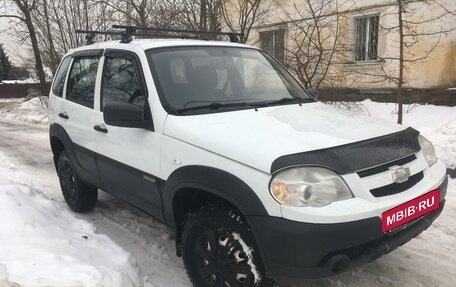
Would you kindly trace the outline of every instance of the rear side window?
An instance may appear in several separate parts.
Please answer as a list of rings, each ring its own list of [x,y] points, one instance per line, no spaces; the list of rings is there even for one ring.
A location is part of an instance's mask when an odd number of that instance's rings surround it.
[[[106,59],[103,77],[102,92],[102,101],[101,108],[103,109],[106,104],[113,103],[129,103],[134,104],[143,109],[146,101],[146,93],[140,82],[140,74],[136,65],[131,57],[107,57]]]
[[[64,58],[55,76],[54,83],[52,89],[52,91],[55,96],[62,97],[64,88],[65,80],[68,71],[69,65],[71,61],[71,57],[67,56],[69,57]]]
[[[97,72],[99,61],[99,57],[95,57],[85,57],[75,58],[72,66],[68,80],[67,89],[66,99],[73,102],[77,103],[90,108],[93,108],[94,104],[94,97],[95,87]]]

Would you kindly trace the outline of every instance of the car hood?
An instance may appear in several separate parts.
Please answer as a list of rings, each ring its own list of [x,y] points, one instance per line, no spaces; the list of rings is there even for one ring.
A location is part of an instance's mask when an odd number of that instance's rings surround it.
[[[279,157],[291,154],[316,150],[343,145],[389,134],[401,131],[406,127],[375,118],[346,112],[321,103],[317,102],[301,105],[288,105],[246,110],[187,116],[167,116],[164,133],[166,135],[223,156],[270,174],[272,162]]]

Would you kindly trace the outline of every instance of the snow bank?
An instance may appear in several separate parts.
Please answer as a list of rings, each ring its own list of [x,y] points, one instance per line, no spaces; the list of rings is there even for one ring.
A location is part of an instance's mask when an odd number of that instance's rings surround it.
[[[456,107],[412,104],[413,105],[404,105],[404,125],[411,126],[419,131],[427,138],[433,142],[439,159],[450,168],[456,168]],[[358,113],[368,114],[372,116],[395,122],[397,121],[397,105],[393,103],[380,103],[369,100],[364,100],[361,104],[363,108],[357,108]]]
[[[19,107],[20,110],[26,110],[36,112],[42,112],[43,110],[47,110],[48,100],[48,98],[46,97],[35,97],[20,104]]]
[[[28,121],[42,123],[48,123],[47,113],[48,97],[34,97],[27,99],[0,99],[0,115],[4,118],[10,118]]]
[[[446,123],[437,128],[427,135],[429,139],[433,142],[440,160],[448,167],[452,169],[456,169],[456,120],[451,122]]]
[[[69,211],[57,203],[44,197],[42,193],[26,186],[11,182],[15,175],[15,166],[0,153],[0,286],[54,286],[58,287],[71,286],[143,286],[134,261],[127,252],[121,248],[105,235],[95,233],[94,227],[86,221],[78,219]]]

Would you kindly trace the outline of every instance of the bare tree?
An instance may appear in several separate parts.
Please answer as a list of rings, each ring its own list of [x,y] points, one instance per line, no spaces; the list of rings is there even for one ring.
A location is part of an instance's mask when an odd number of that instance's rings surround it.
[[[220,19],[221,9],[221,4],[220,0],[181,0],[179,1],[174,1],[178,14],[176,18],[176,22],[178,22],[179,27],[195,30],[202,31],[217,31],[221,29]]]
[[[275,3],[275,1],[263,0],[221,0],[221,14],[226,25],[233,31],[241,33],[240,42],[245,43],[248,41],[252,28],[262,22],[269,10]]]
[[[386,6],[382,12],[382,17],[392,17],[396,19],[394,23],[379,23],[379,28],[380,32],[395,36],[394,44],[397,49],[397,53],[388,55],[377,55],[377,59],[379,69],[374,72],[371,70],[361,68],[358,73],[363,76],[368,76],[367,81],[372,82],[377,82],[394,83],[396,98],[398,105],[398,115],[397,122],[402,125],[403,119],[403,105],[406,98],[405,93],[406,89],[411,88],[410,83],[411,79],[409,73],[415,65],[429,59],[438,48],[442,39],[448,33],[456,29],[454,25],[456,13],[446,8],[443,0],[395,0],[394,5]],[[427,13],[425,12],[433,9],[434,13]]]
[[[95,0],[96,3],[100,3],[113,10],[112,17],[119,22],[125,24],[146,27],[150,26],[158,28],[171,27],[175,27],[175,20],[177,11],[174,8],[177,1],[169,0],[99,0]]]
[[[119,17],[112,8],[101,2],[92,0],[40,0],[38,7],[32,14],[43,62],[46,67],[54,74],[60,62],[62,55],[70,49],[78,47],[85,44],[85,35],[75,33],[75,30],[81,29],[94,30],[108,30],[116,21],[116,17]],[[104,37],[103,40],[109,39]]]
[[[34,55],[36,72],[43,92],[47,91],[46,90],[46,78],[45,74],[41,55],[35,26],[32,16],[33,12],[37,10],[39,2],[38,0],[11,0],[11,2],[6,4],[13,5],[17,8],[17,13],[5,14],[0,15],[0,17],[6,17],[15,19],[19,20],[23,24],[24,24],[28,32],[28,37],[30,41]]]
[[[385,57],[381,60],[389,60],[396,61],[399,66],[397,77],[390,77],[397,85],[398,116],[397,123],[402,124],[403,120],[404,86],[406,82],[404,75],[405,70],[415,63],[428,59],[438,46],[443,36],[448,33],[456,29],[455,25],[443,26],[441,20],[448,16],[454,16],[455,12],[446,9],[440,0],[424,0],[420,1],[412,0],[397,0],[397,14],[398,22],[397,26],[398,33],[399,53],[398,57]],[[417,13],[418,9],[425,9],[432,6],[437,6],[443,8],[438,15],[429,17],[422,16],[416,19],[412,16]],[[409,51],[415,46],[422,44],[425,41],[432,41],[430,47],[426,49],[423,53],[419,54]],[[421,1],[421,7],[411,7]],[[456,22],[456,17],[451,17],[450,23]],[[389,27],[389,29],[395,29],[396,27]],[[435,27],[430,29],[427,27]]]
[[[51,25],[49,16],[48,7],[48,1],[46,0],[42,0],[42,8],[36,12],[40,13],[42,9],[43,14],[44,22],[44,26],[45,28],[43,32],[44,32],[47,42],[48,52],[48,59],[47,63],[50,68],[52,72],[54,75],[56,71],[60,61],[60,58],[57,53],[54,43],[53,37],[53,33],[51,29]]]
[[[318,1],[304,0],[303,7],[299,7],[295,4],[292,12],[285,12],[290,21],[288,21],[287,35],[288,43],[285,47],[286,51],[286,65],[297,77],[306,88],[312,87],[317,88],[323,83],[327,85],[331,82],[339,82],[340,80],[336,71],[338,63],[338,56],[348,50],[348,46],[344,44],[339,40],[342,38],[341,19],[338,0],[322,0]],[[296,18],[297,16],[298,20],[291,20]]]

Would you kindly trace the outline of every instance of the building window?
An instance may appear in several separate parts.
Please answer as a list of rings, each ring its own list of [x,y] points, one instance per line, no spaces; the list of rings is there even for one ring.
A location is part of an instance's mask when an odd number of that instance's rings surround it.
[[[378,43],[379,21],[379,16],[372,16],[355,19],[356,29],[356,50],[355,61],[362,61],[377,60],[378,50]]]
[[[260,32],[260,36],[261,48],[268,53],[278,60],[283,63],[285,54],[285,29],[278,29],[276,30],[272,30],[268,31]]]

